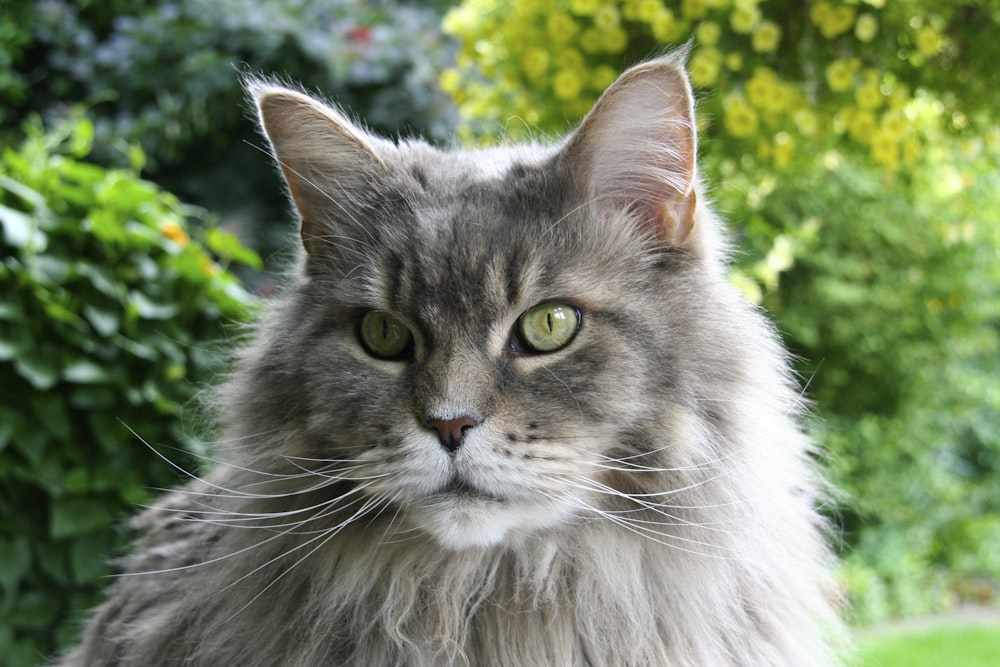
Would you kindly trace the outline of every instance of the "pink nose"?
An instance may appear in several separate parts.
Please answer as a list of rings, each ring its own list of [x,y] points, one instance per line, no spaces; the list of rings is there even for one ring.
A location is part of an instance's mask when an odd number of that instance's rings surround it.
[[[423,422],[426,427],[434,429],[438,432],[439,440],[443,447],[450,452],[454,453],[461,445],[467,431],[476,426],[480,422],[468,417],[459,417],[452,419],[428,419]]]

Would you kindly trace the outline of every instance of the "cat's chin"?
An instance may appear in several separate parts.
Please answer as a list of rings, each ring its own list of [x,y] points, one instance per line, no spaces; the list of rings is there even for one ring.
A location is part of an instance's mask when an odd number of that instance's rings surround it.
[[[411,519],[418,528],[428,534],[443,548],[449,550],[484,549],[494,547],[522,537],[536,530],[552,527],[563,522],[566,513],[558,508],[524,504],[465,498],[453,498],[440,501],[412,512]]]

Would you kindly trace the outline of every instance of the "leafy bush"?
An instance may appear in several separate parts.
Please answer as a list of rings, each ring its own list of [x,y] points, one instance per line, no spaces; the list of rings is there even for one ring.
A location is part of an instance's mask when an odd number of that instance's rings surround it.
[[[115,549],[127,537],[114,529],[155,487],[173,484],[177,477],[133,433],[157,445],[192,448],[198,444],[197,421],[187,417],[196,391],[217,371],[225,338],[252,310],[255,302],[226,268],[231,261],[259,267],[259,259],[197,209],[183,205],[173,196],[139,177],[135,168],[109,170],[87,162],[93,131],[91,122],[80,117],[50,134],[33,125],[21,149],[5,148],[0,156],[0,222],[2,226],[0,277],[0,475],[0,651],[5,665],[31,665],[77,631],[82,611],[95,603]]]
[[[442,139],[450,134],[454,116],[450,100],[435,86],[438,73],[451,52],[438,27],[441,11],[432,4],[390,0],[300,0],[292,3],[281,0],[110,0],[106,2],[6,0],[0,15],[0,38],[8,32],[17,37],[7,49],[13,72],[4,72],[4,41],[0,39],[0,114],[0,137],[15,132],[24,118],[36,111],[51,119],[64,114],[68,104],[86,103],[95,127],[93,160],[118,165],[121,141],[141,146],[148,157],[145,175],[184,199],[223,214],[268,255],[287,242],[287,229],[269,223],[286,215],[286,202],[252,122],[239,80],[241,72],[283,76],[322,92],[388,135],[419,133]],[[19,81],[19,89],[4,90],[5,77]]]

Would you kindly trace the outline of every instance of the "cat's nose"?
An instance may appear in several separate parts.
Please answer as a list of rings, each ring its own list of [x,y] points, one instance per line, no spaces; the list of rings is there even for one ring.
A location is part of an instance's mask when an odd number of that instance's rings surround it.
[[[441,444],[448,452],[453,453],[460,447],[467,432],[478,424],[478,421],[469,417],[457,417],[459,418],[447,419],[430,418],[424,420],[424,425],[429,428],[436,430]]]

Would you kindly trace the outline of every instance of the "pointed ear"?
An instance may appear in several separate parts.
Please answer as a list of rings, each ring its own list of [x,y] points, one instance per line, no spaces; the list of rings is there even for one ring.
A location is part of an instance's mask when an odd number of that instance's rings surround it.
[[[312,258],[322,251],[326,239],[338,223],[357,222],[366,202],[370,202],[375,193],[378,181],[385,172],[385,165],[374,144],[386,142],[370,136],[355,126],[336,110],[300,92],[258,80],[250,80],[246,85],[256,104],[260,124],[287,183],[292,200],[302,219],[301,235],[305,249]]]
[[[605,91],[563,150],[562,158],[568,165],[584,199],[598,215],[628,211],[651,237],[671,245],[683,245],[690,236],[694,223],[696,201],[695,180],[697,140],[692,91],[680,55],[656,59],[629,69]]]

